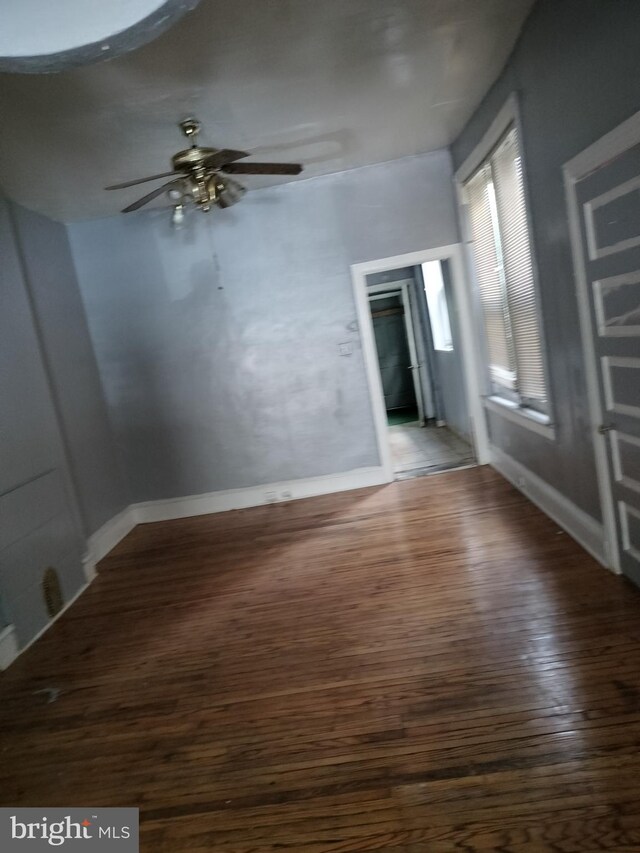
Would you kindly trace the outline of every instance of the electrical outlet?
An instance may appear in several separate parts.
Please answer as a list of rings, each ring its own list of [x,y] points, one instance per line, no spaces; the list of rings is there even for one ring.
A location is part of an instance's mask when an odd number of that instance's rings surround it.
[[[268,503],[273,503],[277,502],[278,498],[276,492],[269,492],[265,493],[265,502]]]
[[[292,492],[288,490],[286,490],[281,493],[281,500],[287,501],[292,499]]]
[[[339,344],[339,356],[348,356],[352,355],[353,351],[353,347],[351,342],[345,342]]]

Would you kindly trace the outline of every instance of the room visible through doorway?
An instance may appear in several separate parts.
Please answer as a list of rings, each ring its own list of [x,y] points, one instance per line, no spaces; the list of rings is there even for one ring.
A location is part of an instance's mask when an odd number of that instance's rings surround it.
[[[448,260],[437,260],[410,267],[400,268],[366,275],[366,285],[387,421],[388,438],[395,479],[404,479],[476,464],[470,436],[464,378],[454,300]]]

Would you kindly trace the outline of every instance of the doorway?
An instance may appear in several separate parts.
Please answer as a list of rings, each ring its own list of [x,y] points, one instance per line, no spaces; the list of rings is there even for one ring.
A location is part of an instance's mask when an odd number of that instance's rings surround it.
[[[375,283],[377,276],[367,276],[367,290],[386,410],[390,424],[400,424],[415,421],[423,421],[425,417],[422,388],[418,369],[419,359],[417,352],[414,321],[408,287],[413,283],[412,279],[404,279],[388,283]]]
[[[462,264],[456,247],[445,247],[440,250],[403,256],[352,267],[359,308],[366,306],[366,318],[361,316],[362,336],[382,457],[390,479],[405,479],[471,465],[481,461],[483,435],[474,426],[478,413],[471,389],[475,387],[475,377],[468,381],[468,363],[474,364],[471,341],[463,342],[463,330],[469,318],[460,310],[458,290],[461,286]]]

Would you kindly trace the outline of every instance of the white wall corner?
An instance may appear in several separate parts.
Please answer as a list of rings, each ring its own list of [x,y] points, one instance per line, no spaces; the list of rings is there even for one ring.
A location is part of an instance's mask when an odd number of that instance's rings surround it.
[[[9,625],[0,631],[0,671],[6,669],[17,657],[19,653],[18,645],[14,625]]]
[[[135,526],[137,522],[133,509],[130,505],[108,521],[97,531],[89,537],[87,545],[88,549],[83,561],[85,566],[85,574],[89,583],[95,576],[96,566]]]
[[[491,464],[499,473],[564,530],[602,565],[613,571],[608,557],[603,525],[576,505],[544,480],[495,446],[491,446],[492,459]]]
[[[148,523],[221,512],[317,496],[385,484],[390,481],[384,466],[368,467],[341,473],[215,492],[199,495],[134,504],[131,508],[136,523]]]

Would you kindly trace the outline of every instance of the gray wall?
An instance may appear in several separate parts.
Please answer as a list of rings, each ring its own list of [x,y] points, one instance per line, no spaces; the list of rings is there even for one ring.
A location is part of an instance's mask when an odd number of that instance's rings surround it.
[[[77,490],[76,479],[70,461],[85,459],[90,452],[100,456],[104,449],[98,442],[109,428],[97,424],[96,401],[100,394],[96,373],[73,361],[91,362],[92,357],[64,227],[15,209],[0,196],[0,416],[0,598],[9,621],[15,625],[19,645],[24,645],[49,622],[40,582],[47,566],[57,569],[66,602],[86,583],[82,564],[87,531],[83,526],[83,517],[97,523],[104,513],[123,508],[115,497],[111,477],[94,466],[91,473],[96,476],[90,501]],[[72,431],[65,434],[62,412],[67,422],[78,419]],[[83,430],[96,428],[95,438],[83,436]]]
[[[235,208],[206,215],[195,211],[183,231],[173,231],[166,210],[69,225],[71,244],[105,392],[135,501],[167,498],[332,473],[379,464],[351,287],[350,264],[458,242],[449,153],[443,151],[251,193]],[[340,357],[338,344],[352,342],[354,354]]]
[[[589,432],[585,379],[561,165],[640,109],[640,65],[638,60],[640,5],[636,0],[538,0],[506,68],[452,148],[456,168],[467,158],[510,93],[519,93],[535,253],[539,269],[542,311],[550,365],[551,394],[557,437],[555,443],[494,415],[489,415],[492,441],[595,517],[600,517],[593,450]]]
[[[26,283],[31,296],[53,398],[59,418],[63,440],[66,446],[70,471],[77,493],[84,534],[88,537],[129,503],[124,478],[111,429],[83,306],[77,283],[65,226],[23,208],[14,205],[16,227]]]

